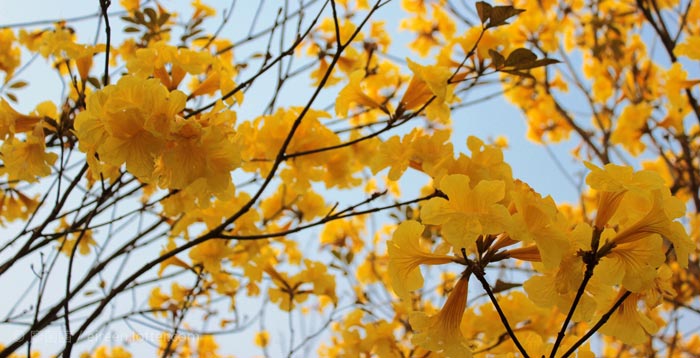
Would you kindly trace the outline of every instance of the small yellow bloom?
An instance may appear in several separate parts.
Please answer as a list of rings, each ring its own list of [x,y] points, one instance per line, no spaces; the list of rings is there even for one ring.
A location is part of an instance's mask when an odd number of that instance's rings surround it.
[[[442,225],[442,236],[458,250],[462,248],[468,248],[475,242],[479,235],[486,234],[498,234],[504,232],[509,225],[510,216],[505,206],[498,204],[505,196],[505,183],[500,180],[482,180],[472,189],[470,185],[470,177],[461,174],[447,175],[440,182],[439,189],[448,196],[449,200],[441,198],[432,198],[422,207],[421,218],[425,224]]]
[[[200,0],[193,0],[191,4],[194,9],[195,10],[193,16],[192,14],[192,18],[204,17],[208,17],[215,16],[216,14],[216,10],[210,6],[209,6],[205,4]]]
[[[389,257],[389,275],[391,279],[392,286],[397,295],[402,298],[407,298],[410,291],[416,290],[421,288],[423,284],[423,278],[418,266],[423,264],[430,265],[435,265],[444,264],[452,262],[454,258],[446,255],[434,254],[427,251],[420,247],[420,238],[425,227],[416,221],[410,220],[401,223],[394,233],[392,239],[387,242],[388,253]]]
[[[217,352],[219,346],[212,335],[203,335],[198,338],[197,343],[197,356],[201,358],[215,358],[221,356]]]
[[[638,302],[641,297],[639,294],[631,294],[619,307],[605,324],[601,327],[600,332],[609,335],[614,336],[627,344],[640,344],[646,342],[649,338],[648,336],[657,332],[659,328],[656,322],[654,321],[638,309]],[[623,294],[624,290],[618,295],[618,299]]]
[[[41,117],[24,115],[13,109],[8,102],[1,98],[0,99],[0,140],[4,140],[11,135],[17,133],[30,131],[41,119]]]
[[[695,249],[695,245],[690,239],[685,229],[681,223],[673,220],[683,215],[684,211],[684,206],[682,201],[672,196],[666,191],[664,196],[664,191],[656,190],[652,192],[653,197],[652,208],[640,219],[628,227],[624,227],[611,241],[617,245],[634,242],[656,234],[660,235],[666,239],[673,243],[677,259],[681,266],[687,267],[689,254]]]
[[[70,257],[73,253],[73,251],[77,241],[78,245],[77,253],[84,256],[87,255],[91,252],[91,247],[96,245],[96,241],[93,239],[92,230],[86,230],[82,233],[80,231],[73,233],[69,239],[67,236],[65,236],[59,240],[59,247],[62,253]]]
[[[362,88],[361,82],[365,77],[365,70],[357,70],[352,73],[349,78],[349,82],[338,94],[335,107],[337,115],[343,117],[347,116],[351,104],[361,105],[369,109],[380,108],[380,104],[366,94]]]
[[[700,60],[700,35],[693,35],[686,38],[684,42],[677,45],[674,50],[674,54],[677,56],[685,56],[691,59],[696,60]]]
[[[639,292],[651,288],[656,277],[656,269],[665,262],[665,257],[662,244],[662,239],[657,235],[653,235],[647,234],[634,241],[617,245],[601,260],[599,265],[595,268],[595,275],[611,284],[617,285],[620,284],[626,289],[633,292]]]
[[[525,243],[535,242],[537,246],[527,249],[523,248],[510,251],[512,257],[524,259],[531,261],[542,261],[546,268],[556,267],[570,246],[567,237],[569,224],[558,211],[556,205],[551,197],[543,198],[526,184],[518,181],[511,193],[512,201],[511,210],[517,210],[512,216],[512,224],[508,231],[509,236],[513,239]]]
[[[270,336],[268,331],[261,331],[256,333],[254,340],[256,346],[263,348],[268,346],[270,341]]]
[[[169,301],[170,297],[166,294],[162,292],[160,287],[156,287],[152,289],[149,297],[148,302],[149,307],[153,310],[157,310],[153,312],[155,316],[161,315],[165,316],[166,315],[165,311],[159,311],[164,308],[166,308],[162,306]]]
[[[468,341],[463,335],[460,327],[466,306],[468,290],[468,275],[464,275],[459,279],[440,312],[436,315],[429,317],[424,312],[414,312],[410,314],[410,322],[415,332],[415,334],[412,340],[414,344],[434,352],[442,352],[445,357],[454,358],[470,358],[472,354]]]
[[[233,249],[229,247],[228,242],[225,240],[212,239],[199,244],[192,248],[189,254],[189,256],[194,263],[201,263],[207,271],[214,273],[221,271],[221,262],[233,253]]]
[[[16,38],[12,30],[8,28],[0,30],[0,71],[5,72],[5,83],[7,83],[12,77],[15,70],[20,64],[21,55],[20,48],[14,44]]]
[[[176,256],[171,256],[171,257],[161,262],[158,272],[158,276],[160,277],[164,271],[168,266],[175,266],[187,269],[191,267]],[[176,249],[177,245],[173,239],[169,238],[168,243],[161,251],[160,254],[163,255],[175,249]]]
[[[591,171],[586,178],[586,183],[592,188],[596,190],[600,193],[598,204],[598,212],[595,222],[595,226],[602,229],[616,213],[624,197],[633,196],[627,200],[632,200],[651,201],[651,192],[656,189],[660,190],[665,188],[663,179],[656,173],[652,171],[644,170],[635,172],[632,167],[608,164],[600,168],[589,162],[584,163]]]
[[[128,11],[133,12],[139,9],[140,7],[140,0],[120,0],[120,5]]]
[[[37,126],[33,133],[28,133],[26,141],[21,141],[13,137],[6,139],[0,148],[3,159],[4,167],[0,168],[0,175],[4,174],[8,174],[9,180],[23,180],[29,182],[36,182],[38,177],[44,177],[51,174],[51,166],[58,158],[57,153],[46,152],[43,129]]]
[[[407,63],[413,74],[405,93],[400,102],[400,107],[407,110],[412,110],[419,109],[426,105],[425,111],[428,118],[434,119],[441,123],[449,123],[450,117],[450,109],[448,104],[452,99],[453,96],[452,91],[455,85],[447,85],[452,73],[447,67],[441,66],[424,66],[407,59]]]
[[[94,358],[131,358],[132,354],[125,349],[124,347],[120,346],[115,346],[111,348],[111,353],[109,348],[105,346],[99,346],[95,351]],[[93,356],[85,352],[85,357],[93,357]]]
[[[641,140],[648,119],[651,118],[653,108],[652,105],[646,102],[642,102],[637,104],[631,104],[625,107],[618,118],[617,125],[614,130],[611,137],[611,142],[617,144],[621,144],[632,154],[636,156],[640,154],[645,149],[645,145]]]
[[[285,273],[278,272],[271,267],[269,267],[265,270],[272,278],[273,286],[269,287],[268,294],[270,301],[277,304],[281,310],[289,312],[299,304],[304,302],[308,299],[309,291],[305,290],[300,290],[300,287],[303,283],[299,274],[291,277],[290,277]]]

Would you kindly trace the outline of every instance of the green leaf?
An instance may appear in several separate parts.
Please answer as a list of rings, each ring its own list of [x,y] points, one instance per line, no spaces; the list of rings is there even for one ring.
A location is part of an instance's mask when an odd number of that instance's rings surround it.
[[[141,24],[138,20],[127,16],[125,16],[121,17],[122,20],[128,22],[135,24]]]
[[[8,97],[7,98],[11,100],[12,102],[17,103],[18,101],[17,96],[12,93],[7,92],[4,94]]]
[[[492,60],[492,64],[496,69],[500,69],[504,65],[505,61],[505,57],[493,49],[489,49],[488,52]]]
[[[349,264],[352,263],[352,262],[354,258],[354,253],[351,251],[349,251],[345,256],[345,263]]]
[[[163,26],[169,19],[171,17],[170,13],[166,13],[168,12],[164,13],[163,13],[158,20],[158,24],[159,26]]]
[[[142,31],[138,28],[134,27],[125,27],[123,31],[127,33],[132,33],[139,32]]]
[[[411,220],[413,217],[414,212],[412,208],[410,206],[406,206],[405,211],[405,216],[406,220]]]
[[[518,67],[518,65],[522,65],[536,61],[537,57],[531,50],[524,48],[518,48],[510,53],[508,57],[505,61],[505,66],[512,67]]]
[[[96,88],[101,88],[101,84],[99,80],[97,78],[93,77],[88,77],[87,82],[94,86]]]
[[[22,88],[28,85],[29,84],[25,81],[17,81],[10,85],[9,88],[18,89]]]
[[[516,70],[500,70],[500,72],[508,73],[509,74],[527,78],[535,80],[534,79],[536,78],[529,73]]]
[[[506,24],[506,20],[521,13],[526,10],[521,9],[517,9],[512,6],[496,6],[491,9],[490,14],[490,19],[489,23],[487,27],[495,27],[500,26]]]
[[[148,23],[156,24],[158,19],[158,16],[155,10],[151,8],[146,8],[145,10],[144,8],[144,13],[149,19]]]
[[[522,64],[514,67],[516,68],[514,69],[520,70],[529,69],[546,66],[552,64],[560,63],[560,61],[552,58],[544,58],[528,63]]]
[[[138,11],[134,13],[134,19],[138,22],[136,23],[142,24],[146,24],[146,22],[142,12]]]
[[[485,24],[488,19],[490,18],[492,9],[493,7],[489,4],[483,1],[480,1],[475,4],[477,12],[482,24]]]
[[[523,284],[507,282],[498,279],[495,284],[492,290],[494,292],[492,293],[497,293],[505,291],[514,288],[523,286],[521,285]]]

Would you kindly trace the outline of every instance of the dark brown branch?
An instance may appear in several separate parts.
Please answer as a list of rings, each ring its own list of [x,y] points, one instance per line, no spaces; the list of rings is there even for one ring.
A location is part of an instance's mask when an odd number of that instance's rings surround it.
[[[111,43],[111,28],[107,11],[111,3],[111,0],[100,0],[100,4],[103,20],[104,18],[105,26],[106,43],[105,46],[105,55],[104,72],[102,81],[104,86],[106,86],[110,83],[109,74],[110,49]]]
[[[604,325],[619,307],[631,293],[630,291],[626,291],[615,303],[600,319],[590,330],[567,350],[562,356],[562,358],[568,357],[572,354],[596,332]]]

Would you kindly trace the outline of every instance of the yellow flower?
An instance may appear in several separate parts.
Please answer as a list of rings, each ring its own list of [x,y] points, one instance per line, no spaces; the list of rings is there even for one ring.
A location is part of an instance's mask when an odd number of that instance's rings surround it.
[[[393,136],[381,143],[376,155],[372,159],[371,164],[372,172],[375,174],[387,166],[391,166],[388,174],[388,178],[393,181],[399,180],[408,167],[411,159],[414,155],[414,151],[411,144],[415,140],[416,136],[420,135],[418,129],[414,129],[409,133],[405,135],[401,138],[397,135]]]
[[[641,137],[645,128],[647,120],[651,117],[653,108],[650,103],[644,102],[636,104],[631,104],[625,107],[620,115],[616,126],[611,137],[611,142],[617,144],[621,144],[633,155],[639,155],[645,148],[645,144],[641,141]]]
[[[256,333],[254,340],[255,345],[259,347],[263,348],[269,345],[270,338],[269,333],[268,331],[261,331]]]
[[[120,346],[114,346],[110,348],[103,345],[96,348],[94,356],[86,352],[80,355],[81,358],[131,358],[132,354],[125,349],[124,347]],[[31,358],[35,358],[35,356],[33,353]],[[37,354],[36,358],[38,358]]]
[[[529,245],[531,246],[526,246],[518,248],[507,250],[503,252],[509,256],[507,257],[514,258],[520,260],[534,262],[542,262],[542,256],[539,249],[538,249],[537,245]]]
[[[173,335],[170,331],[164,331],[157,334],[157,342],[153,343],[156,343],[158,348],[157,351],[157,355],[160,356],[164,355],[165,346],[169,346],[172,352],[178,352],[178,358],[191,358],[190,339],[188,335],[177,334]]]
[[[700,60],[700,35],[695,34],[687,37],[684,42],[677,45],[674,49],[674,54],[677,56],[685,56],[691,59],[696,60]]]
[[[164,308],[163,305],[169,301],[170,297],[166,294],[162,292],[160,287],[156,287],[152,289],[149,297],[148,302],[149,307],[154,310],[154,315],[159,315],[166,316],[166,312],[160,310]]]
[[[221,271],[221,262],[226,258],[233,253],[233,249],[228,246],[228,242],[226,240],[212,239],[199,244],[190,250],[189,256],[195,264],[201,263],[207,271],[214,273]]]
[[[168,266],[175,266],[187,269],[191,267],[176,256],[171,256],[171,257],[161,262],[158,272],[158,276],[160,277],[164,271]],[[160,254],[162,255],[167,253],[177,248],[175,241],[170,237],[166,246],[161,250]]]
[[[120,5],[128,11],[133,12],[139,9],[140,7],[140,0],[120,0]]]
[[[339,93],[336,99],[336,103],[335,107],[337,115],[343,117],[347,116],[351,104],[361,105],[369,109],[380,108],[380,104],[366,94],[362,88],[361,82],[365,77],[365,70],[357,70],[350,74],[349,82]]]
[[[91,247],[97,244],[93,237],[92,230],[85,230],[83,234],[79,231],[72,234],[70,239],[66,235],[59,240],[59,247],[61,252],[67,256],[71,256],[73,252],[76,242],[78,243],[78,248],[77,252],[82,256],[88,255],[91,251]],[[78,242],[78,238],[80,241]]]
[[[232,304],[236,293],[240,286],[240,282],[230,274],[222,272],[212,274],[212,280],[216,287],[216,292],[226,295],[230,296],[232,300]]]
[[[348,42],[350,38],[357,30],[357,25],[353,23],[352,19],[348,18],[346,19],[342,19],[339,24],[340,42],[344,44]],[[326,17],[318,27],[318,31],[329,35],[324,39],[330,43],[334,43],[337,39],[335,29],[335,23],[332,18]],[[364,40],[364,32],[360,32],[354,37],[353,41],[358,43]],[[343,57],[341,57],[339,64],[342,70],[346,72],[347,68],[343,68]],[[354,47],[349,47],[345,50],[350,50]]]
[[[208,17],[215,16],[216,14],[216,10],[210,6],[203,4],[201,0],[193,0],[191,4],[194,9],[195,10],[193,16],[192,14],[192,18],[204,17]]]
[[[268,294],[270,301],[277,304],[281,310],[288,312],[295,308],[296,305],[304,302],[308,299],[309,291],[299,289],[303,283],[300,275],[297,275],[290,277],[285,273],[278,272],[269,265],[265,270],[271,277],[274,284],[274,286],[269,287]]]
[[[31,198],[16,189],[11,189],[6,191],[0,190],[0,211],[1,215],[0,218],[11,222],[18,219],[25,220],[35,211],[39,204],[38,196]],[[0,224],[3,222],[0,219]]]
[[[392,286],[397,295],[402,298],[407,298],[410,291],[416,290],[421,288],[423,284],[423,278],[419,269],[418,269],[421,264],[434,265],[444,264],[452,262],[455,258],[445,255],[431,253],[420,247],[420,239],[425,227],[416,221],[410,220],[401,223],[393,234],[392,239],[387,242],[387,246],[389,258],[389,275],[391,279]]]
[[[657,332],[659,328],[657,323],[640,311],[638,307],[638,302],[641,297],[639,294],[633,293],[622,303],[605,324],[601,327],[600,332],[617,338],[628,344],[640,344],[646,342],[649,338],[648,336]],[[614,302],[623,294],[624,290],[622,290],[613,302]]]
[[[55,24],[55,29],[52,31],[44,31],[38,34],[29,35],[29,37],[20,35],[20,41],[22,41],[22,37],[32,42],[32,36],[39,36],[38,46],[37,50],[45,59],[52,55],[57,59],[62,59],[66,57],[65,50],[75,44],[76,35],[73,30],[66,27],[65,23],[59,22]],[[62,67],[61,70],[65,71],[66,67]]]
[[[634,172],[633,167],[610,164],[605,165],[604,168],[600,168],[589,162],[584,163],[591,171],[586,178],[586,183],[594,189],[601,191],[619,192],[629,190],[644,190],[662,188],[664,184],[662,179],[654,172],[645,170]]]
[[[656,190],[652,192],[653,197],[652,208],[640,219],[630,226],[626,227],[611,240],[614,244],[619,245],[627,243],[631,243],[645,238],[651,235],[657,234],[673,243],[676,254],[677,260],[683,267],[687,267],[689,254],[695,249],[695,245],[690,239],[685,229],[681,223],[676,221],[671,220],[679,217],[684,214],[684,206],[682,201],[672,196],[666,190],[666,194],[661,190]]]
[[[313,261],[305,258],[304,263],[306,269],[299,274],[300,281],[313,283],[313,288],[312,292],[316,295],[321,295],[326,296],[337,303],[337,299],[335,290],[336,286],[335,277],[327,272],[327,266],[320,262]]]
[[[85,81],[88,79],[90,70],[93,64],[93,57],[98,53],[105,51],[105,45],[99,45],[95,46],[75,44],[72,43],[66,46],[65,50],[67,57],[74,61],[81,79]]]
[[[160,187],[172,189],[182,189],[200,179],[206,181],[206,188],[213,193],[222,193],[231,185],[231,171],[240,165],[241,161],[239,147],[232,137],[226,133],[226,125],[203,127],[193,121],[176,121],[182,126],[177,132],[173,133],[173,140],[166,143],[166,149],[156,163],[153,175],[157,179]]]
[[[513,186],[513,180],[511,167],[505,162],[502,150],[494,145],[485,144],[482,140],[474,136],[469,136],[466,141],[466,145],[471,153],[471,156],[460,154],[459,158],[453,162],[448,171],[452,174],[467,174],[470,178],[470,185],[473,189],[475,185],[483,180],[502,180],[505,184],[506,196]]]
[[[683,69],[682,63],[676,62],[663,74],[664,80],[660,96],[665,96],[668,100],[665,104],[667,116],[660,124],[665,127],[672,127],[679,133],[684,131],[683,119],[691,112],[691,107],[685,94],[685,90],[697,84],[698,80],[687,80],[688,73]]]
[[[628,201],[633,200],[650,201],[650,194],[652,190],[665,188],[663,179],[656,173],[652,171],[644,170],[636,172],[631,167],[608,164],[600,168],[589,162],[584,163],[591,171],[586,178],[586,183],[592,188],[600,192],[598,204],[598,210],[595,221],[595,226],[602,229],[615,214],[623,199],[623,196],[633,196],[633,198],[628,198]]]
[[[433,47],[440,45],[441,41],[436,36],[436,34],[442,34],[447,41],[455,34],[455,25],[451,18],[435,4],[433,4],[433,15],[434,19],[430,19],[424,12],[422,14],[402,20],[400,24],[400,29],[410,31],[416,34],[416,38],[409,44],[409,47],[423,57],[427,56]]]
[[[0,29],[0,70],[6,73],[4,80],[6,84],[11,79],[15,69],[20,65],[21,53],[19,47],[13,45],[16,39],[14,34],[10,28]]]
[[[657,268],[664,263],[665,259],[662,243],[662,239],[657,235],[650,235],[648,234],[630,242],[619,244],[612,249],[609,254],[602,258],[595,270],[595,275],[609,283],[615,285],[620,284],[626,289],[633,292],[640,292],[650,288],[654,283]]]
[[[12,108],[8,102],[1,98],[0,99],[0,140],[4,140],[9,136],[16,133],[30,131],[41,119],[41,117],[35,116],[30,116],[21,114]]]
[[[428,118],[434,119],[441,123],[449,123],[450,117],[450,110],[448,102],[452,100],[453,95],[452,92],[454,85],[447,85],[452,73],[447,67],[439,66],[423,66],[416,63],[407,58],[407,63],[413,74],[405,93],[400,102],[400,108],[407,110],[412,110],[419,109],[426,105],[425,111]],[[432,98],[432,102],[428,103]]]
[[[369,9],[369,7],[368,0],[357,0],[355,5],[349,7],[348,0],[340,0],[336,1],[346,9],[351,8],[349,9],[356,10],[365,10]]]
[[[407,12],[411,13],[415,13],[421,15],[426,15],[426,5],[424,0],[402,0],[401,3],[402,8]]]
[[[404,150],[413,154],[409,163],[412,168],[419,170],[432,177],[434,181],[439,182],[444,175],[448,174],[450,167],[454,162],[454,151],[453,146],[450,140],[451,130],[436,130],[429,135],[423,135],[417,136],[409,148],[404,148]]]
[[[468,358],[473,356],[468,342],[463,335],[460,327],[466,306],[468,290],[468,275],[463,275],[458,281],[439,313],[433,316],[429,317],[423,312],[414,312],[410,314],[410,323],[415,332],[415,334],[412,340],[414,344],[434,352],[442,352],[445,357],[454,358],[461,357]]]
[[[568,222],[558,211],[556,205],[551,197],[543,198],[523,182],[517,182],[516,189],[511,194],[514,207],[517,212],[512,217],[512,224],[508,231],[509,236],[514,240],[521,241],[525,243],[536,242],[536,253],[523,248],[517,251],[510,250],[511,257],[517,257],[512,254],[522,255],[531,259],[535,259],[539,256],[546,268],[556,267],[570,246],[566,237],[568,233]]]
[[[470,177],[461,174],[447,175],[442,179],[438,188],[448,196],[449,200],[441,198],[432,198],[424,206],[421,211],[421,218],[425,224],[442,225],[442,236],[458,250],[462,248],[467,248],[476,241],[479,235],[486,234],[496,234],[506,231],[510,217],[504,205],[498,204],[505,196],[505,183],[500,180],[482,180],[472,189],[470,185]]]
[[[0,149],[2,155],[4,167],[0,167],[0,174],[8,174],[9,180],[23,180],[29,182],[36,182],[38,177],[45,177],[52,173],[50,166],[57,160],[58,156],[56,153],[47,153],[42,128],[37,126],[33,133],[28,133],[26,141],[21,141],[16,138],[12,137],[5,140]]]
[[[221,356],[217,353],[218,345],[212,335],[203,335],[198,337],[197,344],[197,356],[200,358],[216,358]]]
[[[548,268],[539,267],[543,274],[534,276],[524,282],[523,286],[531,301],[541,307],[558,307],[561,312],[568,312],[582,280],[585,266],[581,259],[577,254],[580,250],[590,249],[590,240],[593,230],[588,224],[579,224],[569,234],[571,245],[556,267]],[[594,274],[579,302],[573,316],[573,321],[588,321],[593,315],[597,307],[597,303],[608,298],[611,294],[610,285],[602,283],[598,274]]]
[[[318,194],[311,189],[303,194],[296,204],[303,220],[309,221],[317,217],[320,217],[328,213],[328,207],[326,204],[324,197]]]
[[[152,180],[156,160],[162,153],[176,122],[175,117],[185,107],[186,95],[179,91],[170,92],[156,79],[144,79],[132,76],[123,76],[116,85],[109,86],[88,96],[86,110],[78,114],[75,123],[76,134],[79,139],[81,151],[87,152],[94,150],[106,164],[119,166],[125,163],[128,171],[143,181]]]
[[[364,245],[361,232],[364,228],[364,225],[361,219],[355,218],[350,218],[346,220],[335,220],[330,222],[325,225],[321,233],[320,242],[323,245],[331,245],[340,247],[345,246],[350,247],[354,253],[361,250]]]
[[[547,308],[552,307],[558,307],[560,311],[567,312],[571,306],[582,278],[583,265],[577,257],[572,254],[565,257],[561,262],[559,267],[545,271],[543,275],[533,276],[522,284],[528,295],[529,299],[538,306]],[[577,306],[573,316],[573,321],[585,321],[591,318],[595,312],[596,306],[595,298],[591,295],[594,282],[590,282],[587,288],[587,292],[582,296]]]

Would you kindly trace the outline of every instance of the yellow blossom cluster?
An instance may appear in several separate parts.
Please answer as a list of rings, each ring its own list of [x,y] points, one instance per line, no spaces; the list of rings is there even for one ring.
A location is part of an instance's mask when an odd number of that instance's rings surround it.
[[[1,321],[27,330],[18,339],[0,344],[0,357],[16,357],[26,347],[31,357],[39,357],[33,335],[61,324],[68,338],[58,355],[91,358],[131,358],[140,336],[84,352],[80,340],[119,321],[143,326],[159,335],[150,347],[162,358],[224,357],[235,334],[252,331],[249,347],[267,355],[342,357],[593,357],[598,355],[692,357],[700,355],[700,337],[678,327],[684,313],[698,314],[700,218],[700,113],[696,61],[700,59],[700,2],[679,0],[609,1],[562,1],[460,2],[441,0],[285,2],[268,27],[258,27],[261,4],[246,35],[229,39],[237,2],[226,8],[196,0],[182,13],[161,2],[121,0],[122,18],[112,17],[111,1],[100,1],[100,32],[94,42],[83,43],[71,19],[40,28],[0,27],[0,225],[10,227],[0,245],[0,276],[26,272],[29,264],[38,282],[37,302],[18,302]],[[486,140],[452,129],[465,116],[461,108],[484,101],[500,95],[522,110],[529,140],[542,145],[573,144],[572,155],[579,166],[578,203],[558,203],[519,178],[505,159],[510,148],[504,136]],[[57,74],[63,86],[62,98],[23,109],[25,51]],[[396,54],[395,30],[408,35],[405,47],[424,60]],[[391,6],[404,11],[400,22],[380,15]],[[58,276],[62,290],[49,291]],[[129,294],[134,307],[120,307]],[[484,94],[483,87],[496,88],[496,94]],[[267,42],[250,52],[247,46]]]

